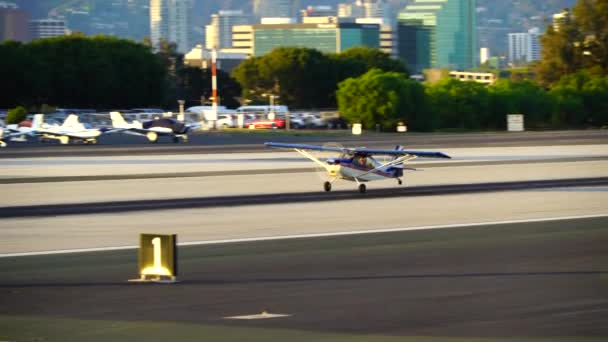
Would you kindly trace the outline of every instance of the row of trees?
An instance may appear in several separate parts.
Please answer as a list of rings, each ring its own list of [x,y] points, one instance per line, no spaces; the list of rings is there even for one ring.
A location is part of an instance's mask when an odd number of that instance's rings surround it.
[[[250,58],[246,60],[233,70],[232,75],[240,84],[243,88],[243,101],[254,103],[269,103],[265,96],[271,94],[279,96],[281,103],[285,104],[292,108],[324,108],[337,106],[335,96],[338,83],[348,78],[360,76],[372,68],[378,68],[385,71],[398,72],[407,77],[407,70],[401,61],[391,59],[389,55],[378,50],[366,47],[356,47],[337,54],[324,54],[317,50],[305,48],[280,47],[263,56]]]
[[[100,107],[112,107],[119,108],[125,106],[146,104],[150,99],[162,97],[167,73],[161,61],[146,46],[129,41],[107,37],[63,37],[37,40],[27,44],[8,42],[0,45],[0,54],[2,58],[3,82],[0,83],[0,106],[54,104],[78,107],[90,107],[95,104]]]
[[[202,96],[208,99],[211,95],[211,78],[210,71],[184,65],[182,56],[175,52],[175,45],[163,42],[158,52],[154,52],[149,43],[138,43],[133,41],[103,36],[87,37],[77,35],[37,40],[26,44],[10,41],[0,44],[0,69],[4,78],[0,85],[0,108],[10,108],[21,104],[32,110],[40,110],[43,104],[66,107],[108,109],[160,106],[168,108],[176,108],[178,99],[186,99],[189,105],[200,104]],[[218,71],[220,89],[225,104],[229,106],[238,106],[237,99],[241,92],[240,85],[225,72]]]
[[[364,127],[372,128],[379,124],[385,129],[393,130],[398,122],[406,122],[411,129],[418,131],[427,131],[441,129],[477,130],[482,129],[504,129],[506,125],[506,114],[525,113],[526,128],[561,128],[568,127],[601,126],[608,123],[608,104],[605,100],[608,96],[608,76],[593,75],[587,71],[583,71],[563,77],[548,91],[540,85],[529,80],[517,81],[501,80],[490,86],[485,86],[479,83],[447,79],[431,85],[423,85],[395,72],[382,72],[376,68],[357,78],[350,78],[339,84],[337,95],[340,112],[351,122],[361,122]]]

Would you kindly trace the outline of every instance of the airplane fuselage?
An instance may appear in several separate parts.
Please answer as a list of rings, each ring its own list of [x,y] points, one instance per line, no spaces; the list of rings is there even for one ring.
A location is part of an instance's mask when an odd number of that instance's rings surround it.
[[[331,159],[327,161],[328,165],[327,171],[329,176],[351,181],[365,182],[393,178],[397,178],[402,175],[401,170],[393,167],[375,170],[372,172],[368,172],[376,167],[376,165],[372,164],[361,165],[354,161],[354,159],[348,158],[342,158],[340,159]]]

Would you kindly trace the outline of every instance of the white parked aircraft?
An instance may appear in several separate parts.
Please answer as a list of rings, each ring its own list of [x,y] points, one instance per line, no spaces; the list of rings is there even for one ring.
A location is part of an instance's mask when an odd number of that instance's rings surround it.
[[[53,139],[57,140],[62,144],[68,144],[72,140],[81,141],[86,144],[88,143],[97,144],[97,138],[102,134],[102,130],[91,128],[86,128],[79,120],[78,116],[74,114],[70,114],[64,121],[62,125],[58,126],[48,126],[43,124],[40,128],[34,128],[30,134],[40,137],[41,140],[48,139]]]
[[[324,190],[328,192],[331,191],[331,186],[334,181],[340,179],[357,182],[360,193],[366,192],[366,185],[363,183],[375,180],[390,179],[396,179],[400,186],[402,183],[403,172],[405,168],[404,163],[418,157],[435,158],[452,158],[445,154],[440,152],[435,152],[404,150],[401,146],[397,146],[394,150],[335,147],[300,144],[277,143],[269,142],[264,145],[271,147],[292,149],[313,161],[323,168],[330,180],[324,183]],[[308,150],[319,151],[328,151],[341,153],[338,157],[329,159],[322,161],[309,153]],[[382,163],[372,157],[375,155],[382,155],[392,157],[392,160]]]
[[[110,112],[113,128],[106,133],[116,133],[116,132],[143,136],[147,137],[150,142],[157,142],[160,135],[161,136],[168,136],[172,138],[173,142],[179,142],[179,137],[184,141],[188,141],[188,132],[201,126],[198,124],[185,124],[173,118],[160,118],[144,122],[143,123],[136,120],[129,123],[124,118],[119,112]]]
[[[44,114],[36,114],[33,119],[31,127],[19,127],[16,125],[11,125],[7,126],[8,132],[2,136],[2,140],[13,137],[26,135],[39,137],[41,139],[53,139],[57,140],[62,144],[68,144],[72,140],[78,140],[84,143],[97,143],[97,138],[103,133],[98,129],[94,129],[86,128],[83,124],[79,122],[78,116],[74,114],[70,114],[65,120],[62,125],[48,125],[44,123]]]

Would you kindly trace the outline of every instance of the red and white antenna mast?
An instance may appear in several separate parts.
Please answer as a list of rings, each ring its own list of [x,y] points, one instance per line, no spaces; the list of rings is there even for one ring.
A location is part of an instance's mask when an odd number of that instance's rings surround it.
[[[217,107],[218,103],[217,80],[217,64],[216,66],[217,58],[217,51],[215,47],[214,47],[211,52],[211,58],[212,66],[211,64],[212,78],[212,107],[215,118],[216,121],[217,119]]]

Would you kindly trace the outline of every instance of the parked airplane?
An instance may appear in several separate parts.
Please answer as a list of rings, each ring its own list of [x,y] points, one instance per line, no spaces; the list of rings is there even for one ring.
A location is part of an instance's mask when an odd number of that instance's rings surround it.
[[[267,142],[265,145],[271,147],[292,149],[315,162],[325,170],[330,179],[324,183],[324,190],[328,192],[331,191],[332,183],[338,179],[342,179],[357,182],[359,191],[363,194],[366,190],[365,182],[384,179],[396,179],[400,186],[402,183],[403,172],[405,168],[404,163],[418,157],[435,158],[452,158],[445,154],[440,152],[434,152],[403,150],[399,145],[393,150],[358,148],[332,147],[313,145],[280,143]],[[322,161],[308,152],[309,150],[318,151],[327,151],[340,153],[339,157],[329,159]],[[392,157],[392,160],[382,163],[372,157],[375,155],[382,155]]]
[[[20,136],[24,137],[26,135],[39,137],[41,139],[56,139],[62,144],[68,144],[70,140],[79,140],[85,143],[97,143],[97,138],[103,133],[98,129],[94,129],[86,128],[83,124],[79,122],[78,116],[74,114],[70,114],[64,121],[62,125],[49,125],[44,123],[44,114],[36,114],[33,119],[31,127],[19,127],[16,125],[11,125],[7,126],[8,132],[2,136],[2,140],[9,138]]]
[[[147,137],[150,142],[157,142],[159,136],[170,136],[175,143],[179,142],[179,137],[186,141],[188,140],[188,132],[201,126],[198,124],[185,124],[173,118],[160,118],[144,122],[143,123],[136,120],[129,123],[125,120],[121,113],[117,112],[110,112],[113,128],[106,133],[122,132],[135,135],[143,136]]]
[[[28,134],[38,136],[41,140],[48,139],[53,139],[57,140],[62,144],[68,144],[72,140],[81,141],[86,144],[88,143],[97,144],[97,138],[102,134],[102,130],[91,128],[86,128],[83,124],[79,122],[79,117],[75,114],[69,114],[61,126],[50,126],[42,124],[39,128],[34,125],[32,131]]]

